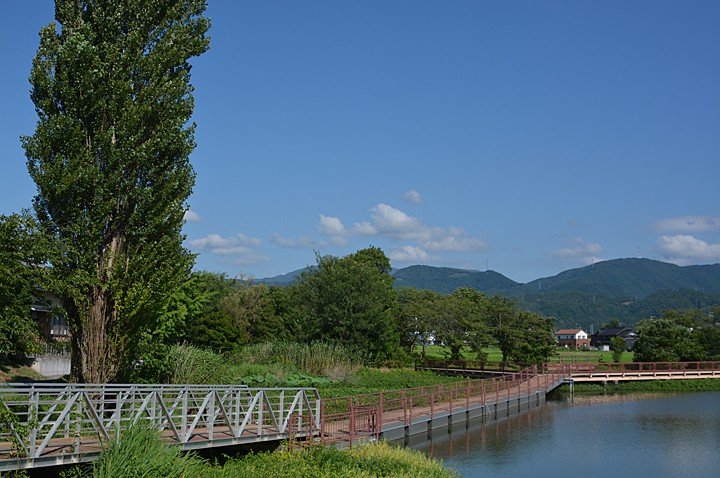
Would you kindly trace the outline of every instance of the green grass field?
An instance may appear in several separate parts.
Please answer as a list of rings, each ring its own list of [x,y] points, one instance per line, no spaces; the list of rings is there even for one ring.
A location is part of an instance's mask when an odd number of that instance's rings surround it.
[[[581,351],[562,349],[558,348],[555,359],[569,362],[574,361],[599,362],[613,362],[612,352],[592,351]],[[432,345],[426,347],[426,357],[430,359],[437,359],[441,360],[449,358],[450,353],[448,347]],[[490,347],[484,350],[488,353],[488,361],[494,362],[498,362],[502,360],[502,355],[499,348],[495,347]],[[476,355],[467,347],[462,350],[462,357],[466,360],[477,360]],[[632,352],[624,352],[621,357],[621,362],[632,362],[634,355]],[[420,349],[416,348],[416,353],[420,354]]]

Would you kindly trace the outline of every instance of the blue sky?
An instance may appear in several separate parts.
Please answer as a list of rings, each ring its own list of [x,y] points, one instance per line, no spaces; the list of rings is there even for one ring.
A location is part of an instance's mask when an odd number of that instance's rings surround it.
[[[720,263],[720,2],[714,1],[391,1],[247,1],[209,0],[208,15],[212,18],[211,51],[193,62],[198,146],[191,158],[198,177],[185,224],[186,245],[198,255],[196,268],[261,278],[281,274],[315,263],[315,253],[343,256],[370,245],[382,248],[397,268],[418,264],[497,271],[521,283],[602,260],[626,257],[645,257],[683,265]],[[49,0],[0,1],[0,43],[2,50],[0,137],[0,215],[30,207],[35,188],[27,173],[19,136],[33,133],[36,119],[27,81],[41,26],[52,21],[54,4]]]

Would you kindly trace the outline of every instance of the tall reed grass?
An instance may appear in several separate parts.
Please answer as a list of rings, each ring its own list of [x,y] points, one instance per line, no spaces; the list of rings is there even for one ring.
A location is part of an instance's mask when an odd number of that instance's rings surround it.
[[[358,372],[366,364],[367,354],[363,351],[359,351],[340,344],[324,342],[314,342],[310,344],[291,342],[270,342],[246,346],[232,356],[232,361],[254,364],[280,364],[291,370],[295,370],[311,375],[323,376],[335,380],[341,380]]]
[[[161,477],[190,478],[202,476],[207,470],[206,462],[190,454],[184,454],[179,447],[168,445],[162,442],[157,432],[148,428],[140,426],[136,426],[123,433],[122,442],[112,445],[101,453],[98,461],[93,465],[92,478],[122,478]]]
[[[195,384],[202,383],[207,384],[232,383],[235,379],[227,365],[226,359],[222,355],[207,349],[203,349],[189,345],[175,345],[171,348],[167,360],[168,377],[162,382],[178,384]]]

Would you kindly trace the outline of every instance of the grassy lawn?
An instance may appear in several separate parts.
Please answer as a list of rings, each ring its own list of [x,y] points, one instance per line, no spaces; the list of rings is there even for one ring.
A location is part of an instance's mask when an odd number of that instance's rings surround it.
[[[426,347],[426,357],[429,359],[443,360],[449,358],[450,352],[449,347],[433,345]],[[502,355],[498,347],[490,347],[484,350],[488,353],[488,361],[497,362],[502,361]],[[477,360],[477,356],[469,347],[464,347],[461,352],[462,358],[465,360]],[[421,351],[420,346],[415,349],[415,350],[418,355]]]
[[[408,368],[396,369],[386,369],[364,368],[352,376],[342,381],[324,384],[318,384],[316,387],[322,398],[343,397],[362,394],[373,393],[391,390],[395,390],[462,381],[459,377],[445,376],[426,371],[417,371]]]
[[[574,357],[576,361],[595,362],[613,362],[612,352],[592,351],[580,351],[558,348],[556,357],[565,361],[571,362]],[[429,359],[443,360],[448,358],[450,353],[449,348],[442,346],[434,346],[426,346],[426,357]],[[498,347],[490,347],[484,350],[488,353],[488,361],[495,362],[500,362],[502,359],[502,355]],[[462,357],[466,360],[476,360],[477,356],[467,347],[462,350]],[[632,362],[634,355],[632,352],[624,352],[621,357],[621,362]],[[420,348],[417,348],[415,352],[420,353]]]
[[[45,378],[25,363],[11,360],[12,361],[6,361],[0,362],[0,382],[23,382],[41,380]]]

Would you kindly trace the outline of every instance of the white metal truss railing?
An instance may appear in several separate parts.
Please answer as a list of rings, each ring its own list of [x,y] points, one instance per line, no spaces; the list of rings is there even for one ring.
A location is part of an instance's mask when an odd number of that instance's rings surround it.
[[[122,431],[137,423],[146,423],[158,429],[165,440],[188,449],[192,449],[248,443],[265,440],[286,438],[295,431],[315,434],[320,428],[320,398],[315,388],[248,388],[244,386],[211,385],[61,384],[6,384],[0,386],[0,470],[85,461],[92,459],[108,442],[120,440]]]

